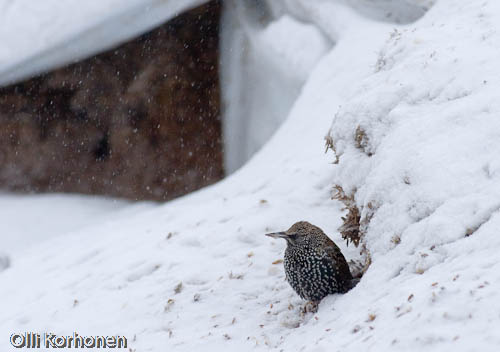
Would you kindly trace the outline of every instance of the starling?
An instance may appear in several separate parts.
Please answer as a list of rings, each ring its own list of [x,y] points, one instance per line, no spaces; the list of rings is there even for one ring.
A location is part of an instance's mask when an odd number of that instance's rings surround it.
[[[336,244],[330,239],[325,234],[320,228],[305,221],[301,221],[296,223],[285,232],[270,233],[265,235],[275,238],[284,238],[287,242],[287,246],[284,257],[284,264],[286,279],[295,291],[302,298],[314,302],[318,302],[323,298],[329,294],[340,293],[346,293],[353,285],[354,281],[345,258]]]

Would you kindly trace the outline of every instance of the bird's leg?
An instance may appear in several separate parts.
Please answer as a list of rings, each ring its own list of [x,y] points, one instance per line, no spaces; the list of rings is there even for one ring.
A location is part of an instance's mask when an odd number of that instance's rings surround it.
[[[307,301],[303,308],[303,314],[311,313],[315,313],[318,311],[319,301]]]

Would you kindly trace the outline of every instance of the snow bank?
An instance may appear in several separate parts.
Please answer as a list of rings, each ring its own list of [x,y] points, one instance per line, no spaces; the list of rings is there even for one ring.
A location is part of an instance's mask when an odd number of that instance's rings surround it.
[[[473,351],[495,351],[500,344],[499,329],[500,310],[498,256],[500,218],[498,214],[498,128],[495,116],[500,110],[495,94],[498,84],[500,4],[474,1],[438,2],[422,19],[411,25],[397,27],[361,17],[353,9],[343,8],[343,25],[335,28],[327,23],[330,4],[317,14],[318,28],[337,36],[336,44],[314,67],[284,124],[258,154],[240,170],[218,184],[153,209],[120,216],[46,241],[12,257],[11,266],[0,273],[0,348],[8,351],[10,333],[30,331],[88,335],[120,334],[128,337],[132,351],[262,350],[309,351]],[[285,244],[262,236],[267,232],[283,229],[302,219],[321,226],[340,246],[348,259],[359,259],[359,248],[347,247],[336,229],[341,223],[342,205],[330,198],[335,183],[352,195],[364,218],[369,219],[363,238],[373,261],[358,286],[345,295],[332,295],[323,300],[316,314],[300,315],[302,302],[284,280],[283,267],[275,262],[282,257]],[[329,127],[340,162],[332,166],[332,153],[324,154],[324,136]]]
[[[371,76],[363,81],[337,112],[330,133],[339,162],[335,181],[348,193],[354,193],[363,220],[368,223],[365,239],[375,256],[384,256],[395,247],[394,239],[401,242],[397,250],[418,245],[438,246],[461,240],[472,234],[499,209],[499,164],[496,157],[500,151],[498,140],[500,130],[496,115],[500,106],[496,97],[497,87],[494,82],[500,77],[495,60],[499,53],[492,43],[497,39],[492,21],[497,7],[491,5],[477,6],[458,3],[451,7],[440,4],[415,27],[394,30],[380,51]],[[421,253],[414,253],[413,257],[416,271],[424,271],[448,255],[436,247],[423,261],[430,264],[421,266]],[[443,20],[444,13],[452,11],[453,19]]]
[[[295,77],[303,82],[305,81],[318,62],[332,45],[314,25],[301,23],[286,14],[272,22],[265,28],[256,34],[254,46],[256,50],[261,52],[261,56],[267,60],[272,61],[276,69],[283,70],[285,74]]]
[[[28,0],[0,0],[0,37],[2,44],[0,48],[0,86],[11,83],[92,55],[120,44],[155,27],[188,9],[204,2],[203,0],[161,1],[145,0],[67,0],[63,1],[55,0],[34,1]]]
[[[223,122],[225,153],[225,169],[230,173],[238,169],[265,144],[286,118],[304,83],[319,60],[331,48],[332,44],[317,27],[311,24],[300,22],[296,19],[285,14],[274,15],[264,8],[261,12],[255,13],[255,8],[243,2],[227,1],[224,6],[224,12],[221,30],[221,81],[223,101]]]
[[[473,3],[465,1],[439,3],[415,26],[394,29],[381,49],[371,75],[360,83],[355,91],[336,113],[330,134],[339,161],[334,181],[348,194],[352,194],[361,213],[361,232],[373,262],[359,288],[379,287],[380,297],[361,300],[366,307],[382,318],[374,324],[362,324],[357,339],[373,339],[380,335],[369,330],[369,325],[388,330],[390,317],[399,324],[393,342],[386,340],[387,346],[403,349],[419,346],[441,350],[454,346],[455,350],[496,349],[500,341],[494,332],[498,328],[500,308],[497,295],[499,242],[496,229],[499,223],[500,191],[498,155],[500,151],[498,114],[500,107],[497,96],[500,73],[497,63],[500,51],[495,43],[499,40],[500,6],[494,2]]]
[[[375,2],[371,0],[323,0],[319,1],[301,0],[266,0],[250,2],[227,0],[224,4],[224,12],[221,30],[221,82],[223,105],[223,121],[225,153],[225,169],[230,173],[236,170],[246,162],[264,145],[288,116],[301,91],[303,85],[319,60],[342,38],[344,32],[363,27],[368,19],[393,23],[404,23],[411,22],[421,17],[435,0],[380,0]]]

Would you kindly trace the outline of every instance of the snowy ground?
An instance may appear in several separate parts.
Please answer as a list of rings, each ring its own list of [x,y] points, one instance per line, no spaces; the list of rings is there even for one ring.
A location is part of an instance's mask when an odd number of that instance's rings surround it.
[[[500,5],[494,1],[474,2],[459,0],[452,2],[440,1],[421,19],[410,25],[396,27],[357,16],[352,10],[342,9],[342,27],[327,21],[331,2],[325,1],[316,14],[325,32],[337,35],[336,45],[316,65],[286,121],[264,148],[244,167],[220,183],[163,205],[116,215],[60,236],[49,238],[21,252],[11,252],[12,266],[0,273],[0,349],[8,351],[10,333],[29,331],[87,335],[127,335],[132,351],[217,351],[221,350],[332,351],[496,351],[500,345],[499,249],[500,203],[498,114],[500,18]],[[268,239],[263,233],[287,228],[297,220],[307,220],[319,226],[335,240],[348,258],[359,258],[359,249],[345,245],[336,229],[341,223],[342,205],[330,198],[334,183],[355,195],[356,204],[368,215],[369,203],[373,204],[365,241],[373,262],[358,286],[346,294],[324,298],[316,314],[300,315],[301,301],[284,281],[283,266],[272,263],[283,256],[284,243]],[[324,154],[324,137],[329,128],[340,160],[335,166],[333,153]],[[356,143],[356,130],[363,132]]]
[[[22,195],[0,194],[0,234],[0,249],[10,253],[23,251],[33,245],[37,245],[51,237],[62,236],[69,232],[100,223],[114,217],[119,217],[142,210],[153,207],[154,203],[143,202],[135,204],[121,200],[109,199],[101,197],[50,194],[44,195]]]

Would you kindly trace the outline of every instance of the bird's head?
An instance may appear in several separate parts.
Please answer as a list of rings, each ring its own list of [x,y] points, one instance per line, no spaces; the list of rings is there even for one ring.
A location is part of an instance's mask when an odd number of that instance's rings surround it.
[[[269,233],[265,235],[274,238],[282,238],[286,240],[288,244],[293,245],[307,241],[310,235],[314,234],[317,230],[321,231],[320,229],[306,221],[300,221],[291,226],[288,230],[280,232]]]

